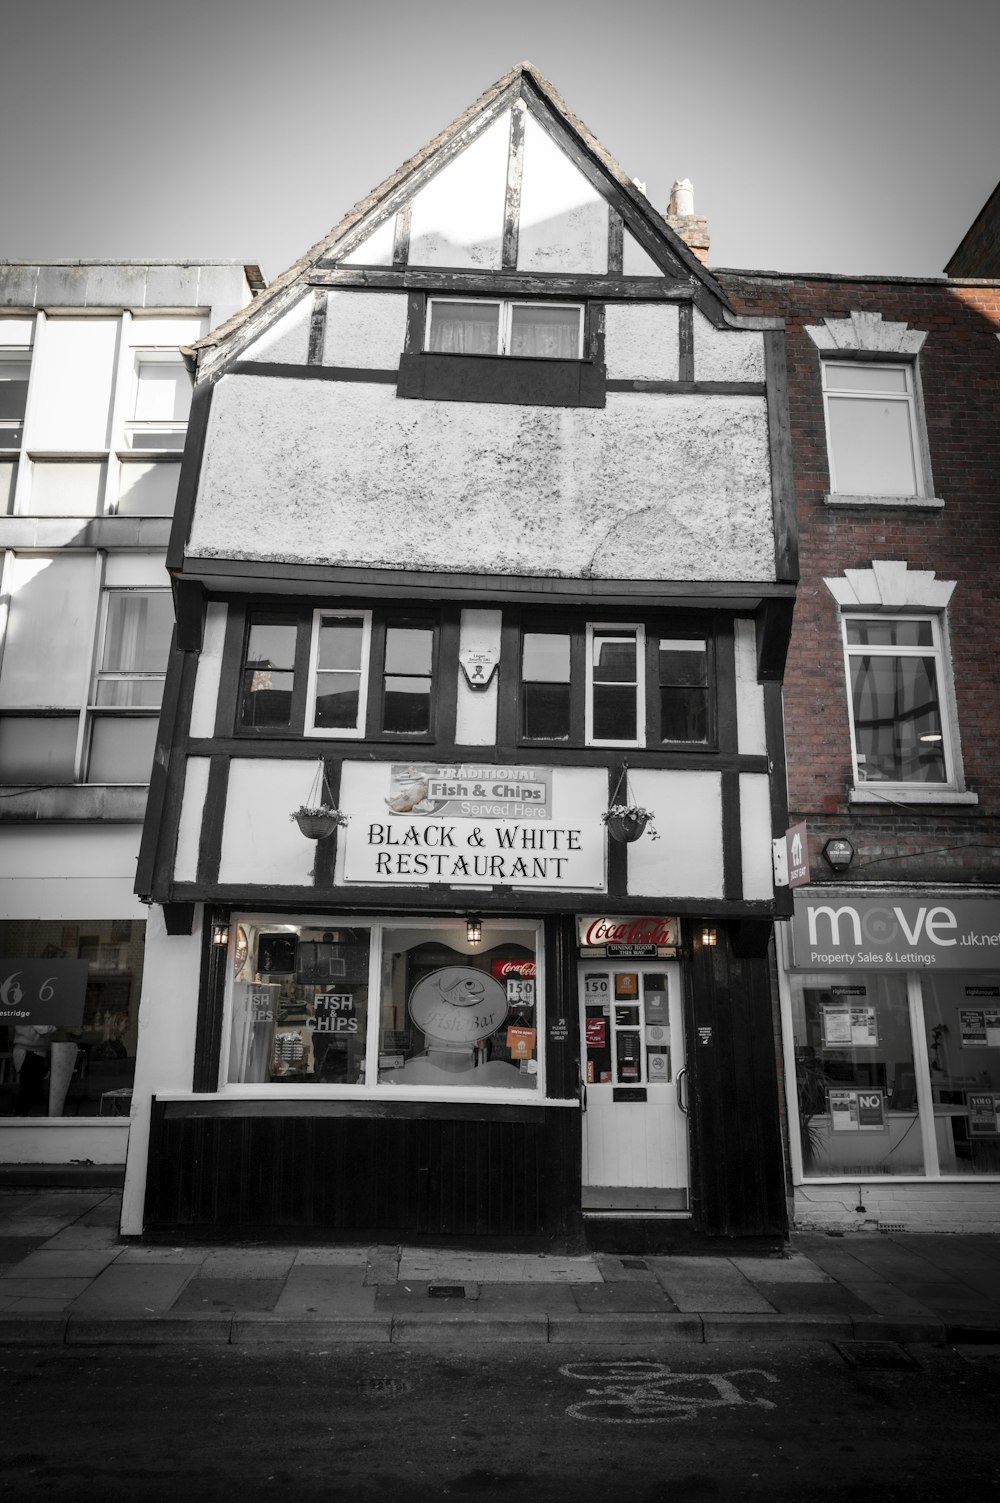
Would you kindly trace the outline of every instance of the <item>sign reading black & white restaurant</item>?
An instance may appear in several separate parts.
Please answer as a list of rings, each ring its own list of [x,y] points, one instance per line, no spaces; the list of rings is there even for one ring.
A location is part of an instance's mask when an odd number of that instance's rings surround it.
[[[340,804],[349,822],[338,838],[337,881],[359,884],[444,885],[540,887],[605,890],[605,830],[600,815],[607,803],[607,774],[599,768],[548,768],[480,763],[449,764],[347,762],[342,769]]]

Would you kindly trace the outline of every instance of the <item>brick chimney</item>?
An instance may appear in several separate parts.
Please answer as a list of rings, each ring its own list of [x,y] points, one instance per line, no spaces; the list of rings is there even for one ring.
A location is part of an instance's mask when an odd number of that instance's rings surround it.
[[[708,262],[709,236],[706,217],[694,215],[694,202],[693,187],[689,179],[674,182],[666,215],[666,222],[684,241],[702,264]]]

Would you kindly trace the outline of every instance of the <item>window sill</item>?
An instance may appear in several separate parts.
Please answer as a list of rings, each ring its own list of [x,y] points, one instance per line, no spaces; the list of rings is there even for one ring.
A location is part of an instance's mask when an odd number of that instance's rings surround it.
[[[403,355],[400,361],[397,394],[399,398],[500,404],[603,408],[606,404],[604,367],[582,360],[526,359],[504,356],[473,356],[419,353]]]
[[[977,793],[954,790],[945,790],[901,788],[895,788],[886,784],[884,790],[875,791],[871,786],[853,789],[849,794],[848,803],[854,805],[902,804],[911,805],[978,805],[979,797]]]
[[[853,495],[834,493],[825,493],[824,504],[829,507],[899,509],[907,510],[922,509],[942,509],[945,504],[943,500],[935,497],[919,496]]]

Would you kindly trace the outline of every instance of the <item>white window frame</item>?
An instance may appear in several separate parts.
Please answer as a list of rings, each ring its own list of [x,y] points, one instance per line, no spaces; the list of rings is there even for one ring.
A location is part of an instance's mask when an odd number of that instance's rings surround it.
[[[18,419],[0,417],[0,454],[5,458],[19,458],[23,444],[23,432],[25,425],[28,397],[26,393],[25,410]],[[27,345],[0,345],[0,366],[27,366],[29,388],[31,378],[32,348]],[[5,436],[17,434],[17,441],[7,441]]]
[[[862,499],[860,493],[847,491],[839,486],[830,412],[830,400],[876,401],[903,404],[907,411],[914,484],[913,492],[891,492],[883,497],[888,502],[897,504],[928,495],[929,468],[917,370],[915,361],[866,361],[848,358],[821,359],[821,378],[831,497],[835,499],[856,497]],[[846,367],[856,370],[880,369],[903,372],[906,390],[897,393],[880,390],[859,388],[829,389],[834,371]],[[882,497],[882,493],[867,490],[865,497]]]
[[[644,623],[588,622],[586,626],[586,650],[585,746],[646,747],[646,669],[645,628]],[[594,633],[604,634],[609,633],[634,636],[636,651],[636,735],[632,738],[599,739],[594,734]]]
[[[155,706],[123,705],[103,705],[97,702],[98,686],[102,682],[158,681],[162,686],[165,682],[167,661],[160,672],[135,672],[127,673],[103,670],[101,666],[106,649],[112,597],[119,596],[170,596],[169,587],[114,585],[101,588],[100,612],[88,701],[83,730],[83,747],[85,751],[79,771],[78,783],[91,784],[90,772],[91,754],[94,725],[97,720],[158,720],[162,704],[162,688],[159,702]],[[106,786],[103,780],[95,786]]]
[[[366,732],[369,689],[372,627],[372,610],[334,610],[321,608],[314,611],[311,628],[309,663],[304,723],[304,736],[328,739],[364,739]],[[323,620],[360,621],[362,625],[362,643],[358,710],[356,724],[351,728],[316,727],[315,720],[319,665],[319,635]]]
[[[142,367],[155,365],[170,366],[189,374],[183,358],[175,349],[137,346],[132,349],[133,371],[128,407],[129,415],[124,424],[125,445],[129,455],[155,455],[161,453],[178,455],[183,449],[190,418],[168,420],[140,419],[135,416],[141,390]],[[180,436],[180,444],[164,444],[136,447],[135,438],[141,434]]]
[[[221,1051],[218,1096],[243,1099],[294,1100],[353,1099],[357,1100],[463,1102],[516,1103],[544,1107],[559,1103],[547,1098],[545,1049],[546,991],[544,923],[517,915],[497,915],[495,921],[533,936],[536,966],[535,999],[536,1057],[538,1064],[535,1089],[495,1086],[457,1087],[447,1090],[432,1086],[378,1083],[378,1066],[385,931],[396,929],[436,931],[452,916],[443,914],[435,918],[411,918],[405,915],[350,916],[350,927],[370,929],[366,1065],[376,1064],[375,1070],[366,1069],[366,1082],[349,1085],[320,1083],[285,1085],[280,1082],[246,1083],[228,1081],[233,1026],[235,970],[233,960],[237,928],[335,928],[345,926],[344,916],[311,913],[290,915],[245,911],[231,914]]]
[[[961,787],[958,765],[952,673],[943,618],[939,612],[885,612],[860,609],[841,612],[841,629],[848,717],[850,729],[854,788],[890,793],[894,790],[917,792],[930,796],[939,791],[953,791]],[[933,657],[935,661],[943,752],[946,776],[943,782],[867,780],[862,771],[855,720],[851,659],[859,656],[873,656],[897,659]],[[858,621],[913,621],[930,623],[933,641],[931,646],[873,646],[848,643],[848,625]]]
[[[509,358],[514,307],[555,307],[575,310],[579,315],[577,350],[576,356],[571,358],[582,359],[584,347],[584,329],[583,304],[551,300],[544,301],[517,299],[484,299],[451,297],[447,298],[428,297],[425,324],[424,350],[431,353],[431,330],[434,306],[439,305],[475,302],[481,306],[497,307],[499,311],[497,349],[493,352],[497,356]],[[547,360],[559,357],[537,356],[519,356],[515,358]]]

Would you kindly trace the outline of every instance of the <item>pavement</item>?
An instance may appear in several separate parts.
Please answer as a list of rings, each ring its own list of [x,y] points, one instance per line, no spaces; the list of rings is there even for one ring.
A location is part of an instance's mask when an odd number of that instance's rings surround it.
[[[579,1256],[380,1245],[363,1246],[149,1245],[119,1238],[120,1192],[107,1189],[0,1188],[0,1345],[81,1345],[191,1343],[315,1345],[342,1342],[414,1344],[480,1340],[616,1344],[783,1339],[946,1344],[1000,1344],[1000,1236],[797,1232],[782,1252],[765,1256],[584,1254]]]

